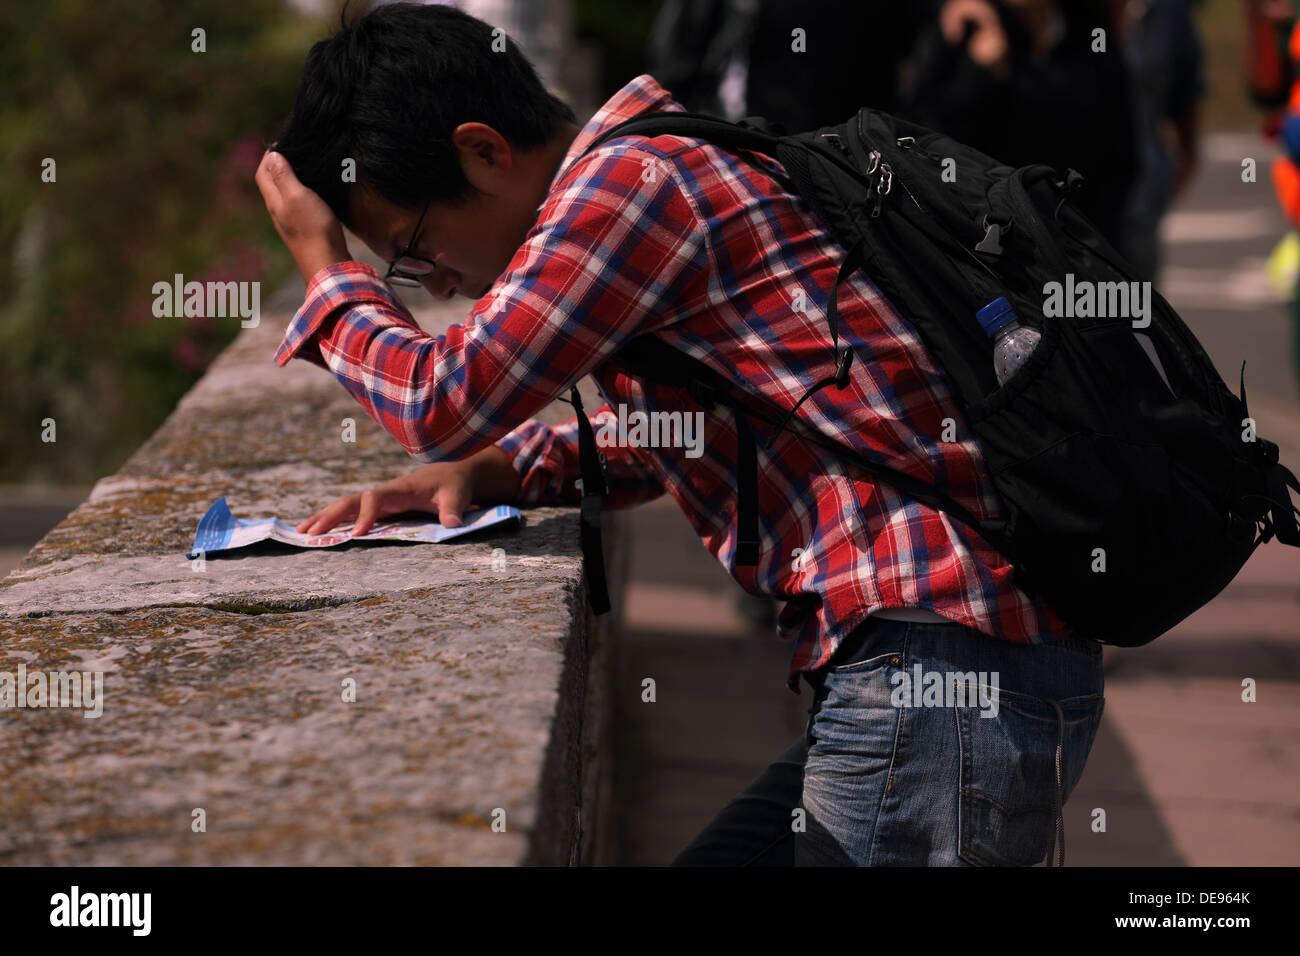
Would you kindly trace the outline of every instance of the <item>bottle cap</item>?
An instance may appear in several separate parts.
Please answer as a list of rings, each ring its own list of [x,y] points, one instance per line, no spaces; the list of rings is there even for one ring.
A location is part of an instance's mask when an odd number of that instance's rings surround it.
[[[977,313],[977,318],[986,333],[992,337],[1005,326],[1018,318],[1010,302],[1004,297],[999,297],[982,308]]]

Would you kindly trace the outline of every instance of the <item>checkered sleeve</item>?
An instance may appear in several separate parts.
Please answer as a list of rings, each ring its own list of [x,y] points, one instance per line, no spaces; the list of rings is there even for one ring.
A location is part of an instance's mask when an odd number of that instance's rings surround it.
[[[316,276],[275,357],[278,365],[314,352],[360,405],[418,461],[462,460],[510,434],[629,340],[675,321],[672,306],[695,280],[706,281],[711,251],[677,170],[652,147],[616,142],[574,162],[546,197],[535,224],[492,289],[477,302],[466,321],[435,337],[421,331],[375,270],[358,263],[337,263]],[[571,446],[562,430],[543,435],[535,429],[515,449],[516,463],[527,470],[544,460],[543,469],[569,467]],[[568,480],[568,471],[535,478],[537,489]]]

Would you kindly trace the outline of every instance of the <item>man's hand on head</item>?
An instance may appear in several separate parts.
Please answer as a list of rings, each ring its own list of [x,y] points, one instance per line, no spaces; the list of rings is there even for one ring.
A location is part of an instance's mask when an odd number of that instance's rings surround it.
[[[299,181],[288,161],[273,149],[264,154],[255,175],[255,179],[277,231],[292,255],[305,281],[309,282],[314,275],[326,266],[349,260],[350,256],[341,224],[327,204],[314,192]]]

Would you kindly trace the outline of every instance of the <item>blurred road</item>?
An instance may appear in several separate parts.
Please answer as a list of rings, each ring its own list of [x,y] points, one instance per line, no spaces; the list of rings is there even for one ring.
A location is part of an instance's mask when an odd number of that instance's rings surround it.
[[[1188,197],[1163,223],[1166,263],[1158,286],[1179,311],[1215,361],[1224,380],[1236,391],[1244,359],[1248,402],[1252,414],[1259,403],[1259,430],[1272,440],[1300,450],[1300,418],[1288,305],[1266,279],[1265,262],[1287,227],[1275,200],[1267,167],[1276,150],[1254,137],[1219,135],[1206,142],[1203,168]],[[1257,159],[1257,183],[1241,182],[1241,162],[1247,157]]]
[[[1271,865],[1300,863],[1300,552],[1273,543],[1260,549],[1235,582],[1211,604],[1147,648],[1107,650],[1106,714],[1082,779],[1065,808],[1067,865]],[[620,716],[616,792],[621,864],[665,865],[715,813],[802,732],[811,700],[807,688],[798,699],[782,687],[792,648],[736,613],[737,587],[703,548],[670,501],[644,507],[631,516],[634,541],[620,678],[615,698]],[[1287,306],[1264,277],[1264,262],[1286,227],[1273,199],[1267,164],[1274,152],[1252,136],[1214,136],[1206,142],[1204,164],[1190,194],[1166,223],[1166,270],[1158,286],[1184,317],[1235,391],[1242,359],[1246,359],[1248,402],[1262,435],[1281,444],[1283,461],[1300,472],[1300,428]],[[641,703],[640,683],[645,676],[656,679],[657,702]],[[1257,159],[1257,183],[1241,182],[1241,162]],[[1257,681],[1257,703],[1241,702],[1243,678]],[[1097,808],[1105,811],[1105,832],[1091,829]]]

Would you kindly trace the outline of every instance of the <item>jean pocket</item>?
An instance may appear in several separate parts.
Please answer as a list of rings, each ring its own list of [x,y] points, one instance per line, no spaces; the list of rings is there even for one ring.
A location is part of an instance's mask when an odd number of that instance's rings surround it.
[[[957,708],[961,749],[959,816],[959,856],[972,865],[1031,866],[1045,859],[1055,829],[1056,759],[1059,719],[1051,701],[998,689],[998,706],[991,716],[977,707]],[[1063,804],[1080,778],[1100,722],[1105,699],[1099,694],[1059,700],[1064,723],[1061,752],[1061,800]]]
[[[886,665],[900,666],[902,662],[901,651],[891,651],[886,653],[876,654],[866,659],[849,662],[829,668],[829,673],[841,674],[856,673],[865,673]]]
[[[826,674],[865,673],[887,664],[900,665],[911,624],[881,617],[869,617],[842,642],[825,670]]]

